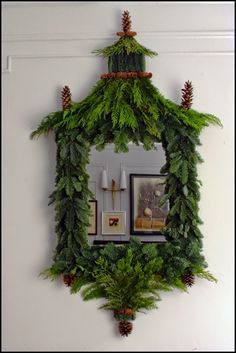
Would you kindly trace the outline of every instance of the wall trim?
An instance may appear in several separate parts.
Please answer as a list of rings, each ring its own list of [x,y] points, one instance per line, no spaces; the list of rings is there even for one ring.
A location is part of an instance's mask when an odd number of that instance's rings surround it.
[[[8,73],[6,74],[12,73],[13,60],[24,59],[52,59],[59,58],[63,59],[72,58],[94,58],[94,59],[98,58],[97,56],[90,54],[92,55],[8,55],[6,61],[6,68],[2,68],[2,73]],[[229,56],[234,55],[234,51],[220,51],[216,52],[200,51],[199,52],[189,51],[183,52],[185,51],[172,51],[164,52],[159,51],[157,56],[170,56],[168,55],[175,56]]]
[[[80,32],[76,33],[42,33],[8,34],[2,36],[2,42],[14,42],[37,41],[60,41],[89,40],[113,40],[118,39],[116,35],[108,35],[104,32]],[[166,38],[181,39],[190,38],[199,39],[203,38],[212,39],[234,39],[234,31],[146,31],[148,32],[142,31],[137,33],[139,37],[151,37]]]

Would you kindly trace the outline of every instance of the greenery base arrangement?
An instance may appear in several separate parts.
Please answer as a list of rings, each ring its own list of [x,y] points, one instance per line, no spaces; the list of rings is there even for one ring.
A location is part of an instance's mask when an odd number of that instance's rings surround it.
[[[204,278],[211,281],[217,281],[207,269],[207,264],[202,253],[202,235],[199,226],[202,222],[198,214],[199,188],[201,183],[197,176],[197,164],[203,162],[197,150],[200,143],[199,137],[203,128],[212,124],[221,125],[220,120],[211,114],[200,113],[192,109],[193,91],[192,82],[186,81],[182,93],[182,101],[179,105],[165,98],[150,81],[151,73],[145,72],[145,56],[152,56],[157,54],[138,43],[134,38],[136,32],[131,31],[131,23],[129,13],[125,11],[122,19],[123,31],[117,33],[120,38],[115,44],[95,52],[108,58],[108,73],[104,73],[91,92],[85,99],[78,103],[72,102],[70,88],[65,86],[62,92],[62,110],[50,114],[44,118],[36,130],[31,135],[32,139],[53,130],[57,146],[55,190],[50,196],[49,204],[54,204],[56,213],[56,232],[58,240],[51,267],[46,269],[42,273],[45,277],[54,280],[62,275],[65,285],[70,288],[71,293],[81,293],[84,300],[104,298],[103,308],[112,311],[115,319],[119,321],[118,327],[121,335],[126,336],[132,332],[132,323],[138,312],[155,308],[160,296],[160,291],[169,291],[175,288],[186,291],[188,286],[192,286],[196,277]],[[169,201],[170,208],[164,233],[167,241],[162,244],[143,244],[135,237],[130,237],[130,243],[119,246],[110,243],[105,246],[89,246],[87,232],[90,217],[89,199],[93,196],[88,187],[89,178],[86,167],[89,162],[90,147],[95,146],[100,151],[109,143],[114,143],[116,152],[128,152],[128,142],[140,144],[147,150],[153,149],[156,142],[161,142],[166,154],[166,163],[160,172],[167,174],[165,193],[161,202]]]

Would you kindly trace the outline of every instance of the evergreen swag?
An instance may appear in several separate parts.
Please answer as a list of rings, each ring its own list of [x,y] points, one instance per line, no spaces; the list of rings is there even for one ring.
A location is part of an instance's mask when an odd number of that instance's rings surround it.
[[[133,320],[137,311],[156,307],[156,301],[160,300],[159,291],[179,288],[184,290],[194,282],[194,275],[212,281],[216,279],[206,270],[207,264],[202,253],[202,235],[199,226],[202,222],[198,215],[199,187],[201,183],[197,177],[197,164],[203,161],[196,148],[200,145],[199,137],[202,129],[210,124],[221,124],[218,118],[210,114],[200,113],[191,109],[192,97],[192,83],[185,83],[181,106],[163,97],[148,78],[133,77],[126,74],[125,78],[114,77],[99,80],[89,95],[79,103],[72,102],[70,90],[66,85],[62,92],[62,111],[52,113],[45,117],[30,137],[34,138],[53,130],[57,146],[55,190],[50,196],[50,204],[55,203],[56,219],[56,231],[58,243],[54,253],[52,266],[43,272],[44,276],[53,280],[62,274],[66,285],[70,287],[71,293],[77,293],[84,286],[81,292],[84,300],[102,297],[105,301],[103,308],[114,311],[115,318],[121,322],[119,326],[122,336],[131,332],[132,327],[127,320]],[[162,142],[166,157],[166,163],[160,172],[167,173],[165,194],[162,199],[163,203],[169,200],[170,207],[165,234],[167,242],[161,245],[155,244],[143,244],[137,239],[131,239],[130,244],[117,247],[112,243],[102,247],[95,247],[88,244],[87,230],[90,212],[88,200],[93,196],[88,187],[88,175],[85,167],[89,161],[90,146],[95,145],[98,150],[102,150],[109,143],[114,143],[116,152],[128,152],[128,145],[130,141],[138,145],[142,143],[145,150],[153,149],[155,142]],[[135,41],[133,37],[135,32],[130,32],[130,19],[126,12],[123,22],[126,26],[127,32],[118,33],[120,39],[115,44],[96,52],[109,58],[109,72],[144,72],[144,55],[151,56],[155,54]]]

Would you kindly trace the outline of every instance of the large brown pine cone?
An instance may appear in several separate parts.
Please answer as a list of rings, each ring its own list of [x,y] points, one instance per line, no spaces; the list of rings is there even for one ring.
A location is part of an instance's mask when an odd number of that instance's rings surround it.
[[[119,331],[122,337],[123,336],[127,336],[132,332],[133,324],[131,322],[124,320],[119,322]]]
[[[74,283],[76,276],[72,274],[64,274],[63,276],[63,280],[66,285],[67,286],[69,287]]]
[[[63,110],[67,109],[71,104],[71,95],[70,88],[68,86],[64,86],[64,88],[62,90],[61,94],[62,106]]]
[[[131,22],[130,18],[129,11],[124,11],[123,15],[122,16],[122,24],[123,30],[125,33],[129,31],[130,31],[131,27]]]
[[[192,82],[188,81],[186,81],[182,90],[182,99],[181,106],[186,109],[190,109],[192,105],[193,97],[193,89]]]
[[[182,277],[182,282],[186,285],[190,287],[194,284],[194,276],[192,272],[190,271],[188,272],[186,272]]]

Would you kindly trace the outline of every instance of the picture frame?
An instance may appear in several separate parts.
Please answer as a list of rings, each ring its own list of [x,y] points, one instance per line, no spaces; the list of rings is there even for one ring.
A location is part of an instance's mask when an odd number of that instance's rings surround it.
[[[126,233],[126,212],[124,211],[103,211],[102,214],[102,234],[105,235],[125,235]]]
[[[169,210],[169,204],[167,201],[161,208],[159,205],[160,199],[164,194],[165,187],[166,175],[160,174],[130,174],[130,235],[163,235],[163,231],[166,225],[166,218],[168,214]]]
[[[92,212],[92,214],[89,219],[90,226],[88,228],[88,235],[97,235],[97,200],[89,200],[89,204]]]

